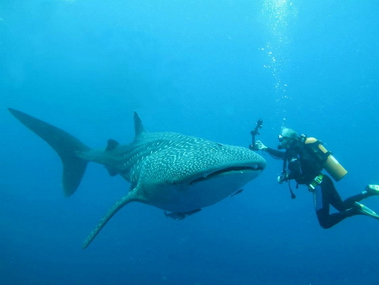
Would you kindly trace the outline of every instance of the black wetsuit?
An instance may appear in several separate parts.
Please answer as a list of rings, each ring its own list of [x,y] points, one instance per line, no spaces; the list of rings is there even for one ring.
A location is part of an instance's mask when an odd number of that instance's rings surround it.
[[[358,214],[356,210],[351,209],[356,201],[358,202],[367,197],[363,193],[350,197],[343,201],[337,191],[331,178],[327,175],[323,174],[322,182],[315,187],[312,191],[314,194],[314,203],[317,216],[320,226],[325,229],[329,228],[346,218]],[[324,161],[321,161],[314,153],[310,144],[304,144],[303,142],[296,146],[288,149],[284,152],[269,148],[265,149],[265,150],[274,157],[285,160],[284,167],[287,166],[289,171],[285,180],[289,180],[293,179],[299,184],[310,185],[316,176],[320,175],[323,168]],[[330,214],[330,205],[340,212]]]

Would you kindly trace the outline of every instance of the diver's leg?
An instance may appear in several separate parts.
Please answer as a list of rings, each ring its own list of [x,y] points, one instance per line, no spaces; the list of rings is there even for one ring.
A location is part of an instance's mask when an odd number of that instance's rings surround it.
[[[343,203],[346,209],[352,208],[354,206],[355,202],[358,202],[368,197],[365,194],[361,193],[350,197],[346,199],[345,199]]]
[[[350,197],[343,201],[345,208],[350,208],[354,206],[355,202],[359,202],[364,199],[370,197],[379,195],[379,185],[368,185],[363,192],[360,193],[356,195]]]
[[[331,180],[327,178],[320,184],[322,185],[317,186],[314,192],[314,199],[316,212],[319,223],[322,228],[326,229],[330,228],[341,221],[348,217],[359,214],[351,209],[345,209],[344,204],[336,190]],[[330,209],[330,205],[341,211],[337,213],[329,214]]]
[[[374,218],[379,220],[379,215],[369,208],[359,202],[360,200],[379,194],[375,191],[378,190],[379,192],[379,186],[375,185],[369,185],[362,193],[352,196],[348,198],[342,202],[342,201],[337,191],[334,186],[333,181],[329,177],[325,176],[321,186],[323,195],[327,199],[329,199],[329,203],[340,212],[328,216],[327,222],[323,223],[327,226],[325,227],[330,227],[341,221],[346,218],[356,215],[366,215]]]
[[[326,199],[328,199],[328,203],[332,205],[335,209],[341,212],[350,208],[352,207],[346,207],[335,187],[333,182],[329,176],[324,175],[322,184],[321,185],[323,196]]]

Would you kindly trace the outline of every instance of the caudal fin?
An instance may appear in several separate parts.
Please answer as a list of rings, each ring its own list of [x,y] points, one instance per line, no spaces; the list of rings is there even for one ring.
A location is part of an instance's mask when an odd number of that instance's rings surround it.
[[[90,148],[68,133],[43,121],[40,120],[15,109],[7,108],[18,120],[48,143],[59,155],[63,164],[63,188],[66,196],[71,196],[76,191],[85,172],[88,162],[78,157],[76,152],[81,152],[88,151]]]

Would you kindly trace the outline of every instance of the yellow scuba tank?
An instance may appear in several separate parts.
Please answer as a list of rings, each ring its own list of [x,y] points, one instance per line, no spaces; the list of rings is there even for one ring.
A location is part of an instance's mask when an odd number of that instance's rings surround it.
[[[322,143],[315,138],[309,137],[311,138],[306,138],[304,143],[307,145],[311,146],[311,148],[316,156],[318,156],[321,161],[324,161],[323,166],[326,171],[332,176],[335,181],[339,181],[340,180],[348,173],[346,169],[337,161],[330,151],[327,150],[322,144]]]

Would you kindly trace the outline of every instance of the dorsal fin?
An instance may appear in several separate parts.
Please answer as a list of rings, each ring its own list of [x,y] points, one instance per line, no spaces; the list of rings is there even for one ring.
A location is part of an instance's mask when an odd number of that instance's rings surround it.
[[[107,145],[106,149],[104,150],[109,151],[110,151],[114,149],[118,146],[119,146],[119,143],[116,141],[112,139],[109,139]]]
[[[143,126],[142,122],[139,116],[135,111],[134,113],[134,118],[135,134],[135,138],[136,138],[144,132],[145,132],[145,130]]]

